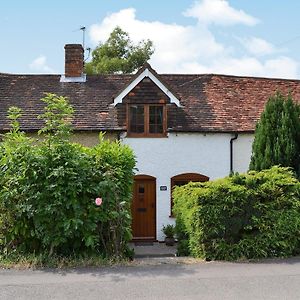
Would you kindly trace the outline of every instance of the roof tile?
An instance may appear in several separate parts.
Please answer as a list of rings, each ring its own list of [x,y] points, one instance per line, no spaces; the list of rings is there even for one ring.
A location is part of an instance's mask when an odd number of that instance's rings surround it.
[[[177,75],[159,75],[159,78],[179,96],[182,107],[169,104],[168,110],[169,130],[178,131],[224,132],[238,132],[253,131],[267,100],[278,90],[285,94],[291,92],[293,99],[300,103],[300,81],[294,80],[242,77],[222,75]],[[49,92],[68,97],[75,110],[74,127],[78,130],[125,130],[124,122],[126,109],[120,105],[113,107],[113,98],[132,81],[135,75],[99,75],[87,76],[86,83],[60,83],[60,75],[20,75],[0,74],[0,130],[9,130],[9,122],[6,117],[8,108],[12,106],[17,106],[23,109],[23,115],[20,121],[23,130],[35,130],[40,129],[43,123],[35,117],[42,112],[44,105],[40,100],[46,92]]]

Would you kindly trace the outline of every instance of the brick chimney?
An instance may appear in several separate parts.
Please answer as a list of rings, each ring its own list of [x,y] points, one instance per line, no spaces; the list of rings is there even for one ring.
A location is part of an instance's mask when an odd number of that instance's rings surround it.
[[[65,48],[65,74],[61,76],[60,81],[61,82],[86,82],[86,76],[83,72],[84,68],[84,50],[81,44],[66,44],[64,48]]]
[[[82,77],[83,75],[84,59],[84,50],[81,44],[66,44],[64,48],[65,50],[65,76],[66,78],[71,77]]]

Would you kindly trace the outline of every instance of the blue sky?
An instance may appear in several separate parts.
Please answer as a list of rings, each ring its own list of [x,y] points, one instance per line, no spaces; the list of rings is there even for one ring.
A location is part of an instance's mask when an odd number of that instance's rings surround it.
[[[279,1],[269,0],[253,0],[249,1],[233,0],[176,0],[150,1],[138,0],[126,1],[106,0],[90,1],[66,0],[38,1],[29,0],[23,1],[12,0],[0,2],[0,34],[1,38],[0,57],[0,72],[15,73],[64,73],[64,43],[81,43],[82,35],[78,29],[83,25],[87,27],[86,38],[86,46],[93,48],[101,41],[105,41],[113,28],[118,24],[131,35],[133,42],[148,38],[153,40],[156,50],[150,62],[159,73],[217,73],[239,75],[289,78],[300,78],[300,20],[299,15],[300,1],[292,0]]]

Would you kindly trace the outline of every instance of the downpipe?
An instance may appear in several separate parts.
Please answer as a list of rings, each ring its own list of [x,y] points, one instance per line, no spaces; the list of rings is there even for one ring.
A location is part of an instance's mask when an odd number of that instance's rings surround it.
[[[233,169],[233,143],[235,139],[236,141],[238,137],[238,133],[235,133],[234,138],[233,136],[230,140],[230,175],[233,174],[234,170]]]

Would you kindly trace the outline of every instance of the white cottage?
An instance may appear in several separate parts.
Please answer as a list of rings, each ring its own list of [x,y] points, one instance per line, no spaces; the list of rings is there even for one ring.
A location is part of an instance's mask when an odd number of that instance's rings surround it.
[[[75,141],[90,146],[97,143],[99,132],[105,131],[108,138],[119,139],[133,149],[137,158],[137,172],[135,178],[132,207],[133,219],[133,234],[135,240],[163,240],[162,226],[174,222],[172,214],[172,187],[192,181],[206,181],[226,176],[231,172],[247,172],[250,159],[255,125],[269,97],[279,90],[284,94],[291,92],[294,99],[300,102],[300,80],[291,80],[245,77],[208,74],[204,75],[196,74],[157,74],[148,63],[134,75],[98,75],[86,76],[83,72],[83,49],[80,44],[65,45],[65,75],[28,75],[0,74],[0,130],[5,131],[10,128],[6,117],[8,107],[13,105],[21,107],[24,112],[21,122],[22,129],[33,135],[43,124],[35,118],[44,108],[40,100],[46,91],[68,97],[75,110]]]

